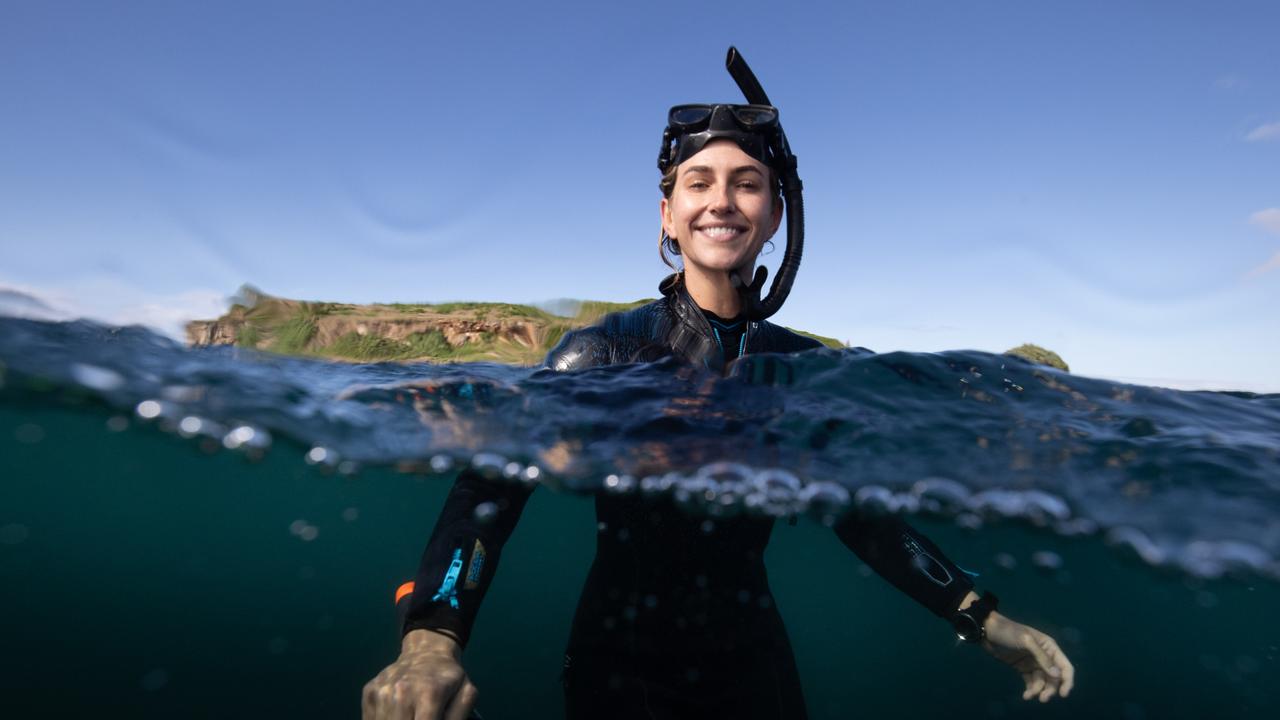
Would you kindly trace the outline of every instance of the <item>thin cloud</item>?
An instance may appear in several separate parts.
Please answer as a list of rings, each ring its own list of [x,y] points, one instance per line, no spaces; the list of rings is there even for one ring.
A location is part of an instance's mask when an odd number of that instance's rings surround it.
[[[1245,136],[1245,140],[1252,142],[1276,140],[1280,140],[1280,122],[1276,122],[1262,125],[1252,130]]]
[[[1255,278],[1269,272],[1280,269],[1280,252],[1276,252],[1269,260],[1246,273],[1246,278]]]
[[[1226,90],[1234,90],[1244,88],[1247,84],[1247,80],[1239,75],[1231,74],[1225,74],[1215,79],[1215,84],[1219,89]]]
[[[1249,219],[1250,223],[1264,230],[1275,234],[1280,235],[1280,208],[1268,208],[1252,214]]]

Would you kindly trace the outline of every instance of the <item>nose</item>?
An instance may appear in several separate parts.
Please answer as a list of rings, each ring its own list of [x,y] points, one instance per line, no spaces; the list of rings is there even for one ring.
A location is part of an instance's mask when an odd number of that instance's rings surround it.
[[[731,186],[727,184],[719,184],[718,188],[710,199],[710,205],[709,210],[716,214],[731,214],[736,211],[736,207],[733,196]]]

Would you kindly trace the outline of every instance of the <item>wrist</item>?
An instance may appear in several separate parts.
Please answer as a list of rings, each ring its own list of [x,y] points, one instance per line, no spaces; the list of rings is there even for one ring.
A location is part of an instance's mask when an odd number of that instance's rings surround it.
[[[402,642],[402,654],[427,652],[448,654],[460,661],[462,651],[461,645],[456,638],[446,630],[424,629],[415,629],[404,635]]]

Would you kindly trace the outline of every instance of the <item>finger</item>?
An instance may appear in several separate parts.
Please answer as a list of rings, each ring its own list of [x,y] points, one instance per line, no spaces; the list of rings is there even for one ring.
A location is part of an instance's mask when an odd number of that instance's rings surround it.
[[[375,690],[372,681],[364,686],[361,699],[362,720],[376,720],[375,715]]]
[[[466,720],[474,707],[478,698],[478,689],[468,680],[454,697],[444,714],[444,720]]]
[[[1028,680],[1026,689],[1023,694],[1022,699],[1028,700],[1037,695],[1043,688],[1045,683],[1045,679],[1043,674],[1037,671],[1029,674],[1030,679]]]
[[[381,711],[385,714],[386,720],[413,720],[414,715],[415,699],[406,688],[397,685],[391,694],[392,700],[386,708]],[[383,720],[384,715],[379,715],[379,720]]]
[[[1052,670],[1054,667],[1054,663],[1039,640],[1031,634],[1028,633],[1022,636],[1022,645],[1029,650],[1042,671],[1052,675]]]
[[[1054,679],[1051,678],[1045,682],[1045,687],[1041,692],[1038,699],[1042,703],[1046,703],[1056,694],[1058,687],[1058,682]]]
[[[1065,698],[1074,687],[1074,666],[1060,649],[1056,659],[1061,672],[1061,683],[1059,691],[1060,695]]]

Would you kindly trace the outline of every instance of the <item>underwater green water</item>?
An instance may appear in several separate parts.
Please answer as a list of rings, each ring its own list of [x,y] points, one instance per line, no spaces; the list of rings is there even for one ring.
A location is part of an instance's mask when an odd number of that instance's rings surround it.
[[[229,452],[205,453],[193,442],[146,427],[109,430],[110,412],[91,402],[79,407],[28,399],[0,406],[0,717],[357,717],[361,687],[399,652],[391,593],[412,574],[450,483],[379,469],[345,477],[303,463],[303,447],[280,441],[258,463]],[[1198,580],[1144,566],[1093,538],[1066,538],[1012,522],[975,531],[917,518],[912,520],[961,564],[982,574],[977,582],[1000,593],[1005,614],[1053,634],[1077,667],[1076,692],[1046,705],[1022,701],[1019,677],[974,647],[958,646],[946,626],[874,575],[825,528],[811,521],[777,525],[767,558],[773,591],[791,633],[812,718],[1030,717],[1201,718],[1274,717],[1279,709],[1280,587],[1266,579]],[[593,553],[595,521],[589,498],[537,491],[505,552],[464,661],[481,692],[480,709],[486,720],[556,717],[561,713],[559,669],[577,594]],[[1037,569],[1030,557],[1047,550],[1063,559],[1059,571]],[[1004,570],[994,560],[1000,552],[1013,556],[1017,567]]]

